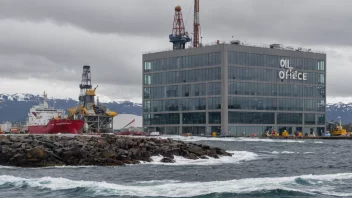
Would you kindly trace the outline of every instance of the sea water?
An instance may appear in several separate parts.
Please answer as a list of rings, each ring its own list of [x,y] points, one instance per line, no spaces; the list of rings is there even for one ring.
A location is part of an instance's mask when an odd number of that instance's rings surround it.
[[[175,157],[176,164],[167,164],[159,162],[162,156],[152,156],[153,162],[144,163],[137,165],[129,165],[121,167],[78,166],[70,167],[30,168],[20,168],[0,166],[0,197],[134,197],[194,197],[198,198],[213,197],[219,198],[224,197],[352,197],[352,168],[351,141],[347,140],[278,140],[251,138],[212,138],[171,136],[172,138],[184,141],[202,143],[223,148],[232,153],[233,157],[227,157],[193,160],[185,159],[181,157]]]

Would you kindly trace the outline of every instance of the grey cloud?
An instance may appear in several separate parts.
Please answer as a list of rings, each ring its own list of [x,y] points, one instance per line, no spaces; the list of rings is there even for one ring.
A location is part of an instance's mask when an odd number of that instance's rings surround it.
[[[0,40],[1,44],[0,49],[1,56],[0,69],[0,76],[26,77],[41,78],[54,78],[64,80],[72,80],[76,81],[82,70],[82,66],[86,64],[91,65],[95,79],[103,83],[124,84],[140,85],[141,81],[141,49],[139,49],[139,42],[148,45],[156,41],[147,41],[143,42],[143,38],[130,37],[126,36],[95,34],[83,31],[73,27],[58,27],[53,25],[48,22],[36,24],[37,23],[23,23],[15,21],[7,20],[5,21],[0,21],[0,29],[7,29],[11,31],[0,35]],[[72,72],[65,72],[65,70],[72,70]]]
[[[111,97],[128,99],[141,97],[142,52],[171,47],[167,37],[171,32],[175,4],[181,4],[188,32],[192,32],[193,12],[193,1],[189,0],[170,1],[160,0],[131,0],[127,1],[117,0],[106,0],[102,1],[90,0],[64,0],[58,1],[36,0],[1,0],[0,5],[0,77],[8,77],[16,79],[36,78],[49,80],[54,79],[70,84],[78,84],[81,78],[82,66],[87,64],[92,66],[92,76],[95,84],[101,84],[100,89],[102,93]],[[352,43],[350,22],[352,18],[350,11],[352,1],[346,0],[335,1],[321,0],[294,0],[290,1],[274,0],[245,0],[227,1],[201,0],[201,19],[203,42],[209,42],[218,40],[230,40],[232,36],[237,39],[270,44],[276,42],[296,45],[320,47],[327,49],[328,55],[328,95],[333,96],[345,96],[350,95],[341,88],[346,83],[350,84],[348,73],[352,60],[348,58]]]
[[[255,0],[221,1],[201,0],[201,22],[204,39],[216,37],[229,39],[234,35],[240,39],[259,38],[270,40],[280,39],[289,42],[301,44],[323,44],[346,45],[352,44],[350,22],[352,17],[349,13],[352,2],[348,0],[333,1],[323,0],[294,0],[290,1],[274,0],[263,1]],[[28,4],[23,1],[7,0],[0,6],[0,17],[40,21],[47,19],[51,19],[57,23],[62,24],[68,23],[86,29],[91,32],[127,34],[159,37],[166,36],[171,32],[174,6],[179,4],[184,8],[183,13],[189,32],[192,32],[192,1],[183,0],[175,2],[161,0],[135,1],[125,1],[107,0],[103,1],[83,0],[70,1],[66,0],[57,1],[33,0]]]

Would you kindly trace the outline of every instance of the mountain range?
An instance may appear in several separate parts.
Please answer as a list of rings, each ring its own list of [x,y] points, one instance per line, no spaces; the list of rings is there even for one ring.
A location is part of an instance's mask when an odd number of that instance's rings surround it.
[[[38,104],[43,102],[43,97],[38,95],[28,94],[0,94],[0,123],[7,121],[14,122],[25,121],[28,116],[29,111],[31,107]],[[121,101],[119,102],[115,102],[101,103],[104,105],[110,110],[113,111],[118,112],[118,114],[130,114],[134,115],[141,116],[142,112],[142,105],[140,104],[127,101]],[[58,109],[65,109],[74,107],[78,105],[78,101],[71,98],[63,99],[48,98],[47,101],[50,107],[54,107]]]
[[[13,122],[24,121],[27,117],[29,110],[33,105],[37,105],[43,101],[43,97],[38,95],[28,94],[0,94],[0,123],[7,121]],[[352,123],[352,103],[340,103],[333,104],[326,104],[327,112],[327,121],[333,120],[337,120],[341,117],[341,122],[344,124]],[[107,108],[120,114],[129,114],[139,116],[141,116],[142,112],[142,104],[135,103],[128,101],[121,101],[117,102],[109,102],[103,103]],[[74,107],[78,105],[78,101],[71,98],[65,99],[47,99],[49,106],[53,106],[59,109],[65,109]]]

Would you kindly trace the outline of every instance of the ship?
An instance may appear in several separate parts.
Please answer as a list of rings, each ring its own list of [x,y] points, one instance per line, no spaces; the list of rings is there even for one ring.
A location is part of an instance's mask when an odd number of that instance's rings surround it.
[[[53,108],[55,107],[49,107],[47,100],[47,95],[44,91],[43,99],[44,98],[43,102],[30,108],[26,125],[27,127],[27,132],[30,134],[56,134],[60,133],[77,134],[81,133],[84,124],[84,120],[79,120],[63,119],[65,113],[64,110],[58,109]]]

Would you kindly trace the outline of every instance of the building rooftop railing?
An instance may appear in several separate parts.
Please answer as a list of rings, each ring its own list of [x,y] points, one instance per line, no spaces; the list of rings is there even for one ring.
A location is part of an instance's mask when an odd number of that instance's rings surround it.
[[[326,54],[324,51],[320,50],[314,50],[310,48],[295,47],[291,46],[287,46],[280,44],[256,44],[244,42],[242,42],[238,40],[233,40],[231,41],[218,41],[205,44],[200,44],[200,47],[206,47],[223,44],[229,44],[247,46],[251,47],[266,48],[278,49],[282,50],[295,51],[309,52],[316,53]],[[152,50],[145,52],[142,53],[144,54],[155,53],[169,51],[173,51],[173,49],[171,48],[164,48],[166,49]],[[190,45],[185,49],[190,49],[194,47]]]

